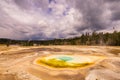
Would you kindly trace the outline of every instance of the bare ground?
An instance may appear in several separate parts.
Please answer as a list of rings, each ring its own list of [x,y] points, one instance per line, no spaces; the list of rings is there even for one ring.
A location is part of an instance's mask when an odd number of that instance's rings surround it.
[[[120,47],[98,46],[44,46],[30,47],[26,47],[12,46],[8,47],[4,46],[0,46],[0,80],[120,80]],[[105,59],[100,61],[94,65],[93,66],[77,69],[49,69],[43,66],[37,66],[33,64],[33,61],[38,57],[44,56],[51,54],[71,54],[76,55],[74,54],[85,55],[103,56],[107,57]]]

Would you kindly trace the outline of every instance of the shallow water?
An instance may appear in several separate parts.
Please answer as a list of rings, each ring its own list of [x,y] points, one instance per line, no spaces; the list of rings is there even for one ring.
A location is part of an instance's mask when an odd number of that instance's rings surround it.
[[[69,61],[74,59],[71,57],[65,56],[61,56],[63,57],[59,57],[57,58],[63,61]]]

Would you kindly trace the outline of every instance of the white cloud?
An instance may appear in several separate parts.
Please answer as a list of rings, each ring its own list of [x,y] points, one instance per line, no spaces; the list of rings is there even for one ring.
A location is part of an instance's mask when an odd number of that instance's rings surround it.
[[[59,38],[65,38],[77,36],[84,32],[89,31],[95,30],[102,31],[104,28],[105,30],[104,31],[112,29],[113,26],[116,26],[117,29],[120,29],[118,26],[120,25],[119,19],[118,21],[112,21],[111,19],[113,15],[113,10],[110,8],[114,8],[114,10],[115,13],[119,13],[120,12],[116,12],[115,9],[117,10],[117,8],[113,6],[117,5],[119,4],[113,3],[113,4],[106,2],[103,1],[105,0],[100,1],[92,0],[93,1],[85,0],[86,1],[80,0],[74,0],[76,1],[70,0],[56,0],[56,2],[52,2],[49,4],[48,0],[5,0],[1,0],[0,5],[0,15],[1,13],[0,21],[1,19],[0,26],[0,33],[1,31],[0,37],[5,37],[15,39],[39,39]],[[90,28],[91,30],[87,29]]]

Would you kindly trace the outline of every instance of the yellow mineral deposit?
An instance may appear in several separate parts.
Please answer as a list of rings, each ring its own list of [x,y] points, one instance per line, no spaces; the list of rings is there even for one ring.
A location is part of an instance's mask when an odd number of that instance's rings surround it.
[[[95,65],[93,64],[99,61],[105,57],[94,56],[90,56],[78,55],[48,55],[50,56],[42,57],[35,59],[34,64],[39,65],[39,66],[42,65],[51,67],[56,68],[78,68],[85,67],[91,65]]]

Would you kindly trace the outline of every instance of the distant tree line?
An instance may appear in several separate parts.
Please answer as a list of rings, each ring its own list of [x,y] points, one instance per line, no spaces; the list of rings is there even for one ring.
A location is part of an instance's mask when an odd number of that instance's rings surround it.
[[[116,46],[120,46],[120,32],[115,31],[112,33],[107,33],[99,32],[101,33],[94,32],[90,34],[91,33],[87,33],[83,34],[79,37],[72,38],[66,39],[62,39],[46,40],[30,40],[32,41],[28,40],[18,40],[4,39],[0,39],[0,44],[6,44],[7,46],[12,45],[16,45],[27,46],[31,46],[46,45],[103,45]]]

